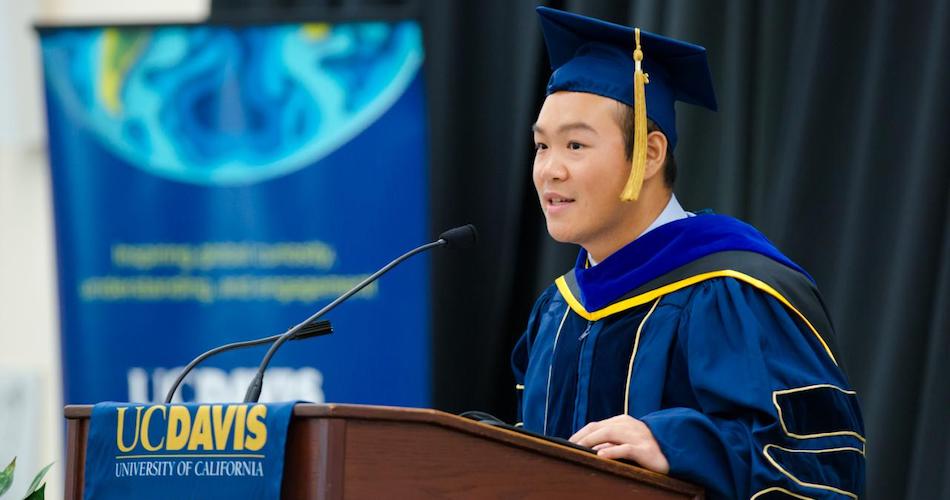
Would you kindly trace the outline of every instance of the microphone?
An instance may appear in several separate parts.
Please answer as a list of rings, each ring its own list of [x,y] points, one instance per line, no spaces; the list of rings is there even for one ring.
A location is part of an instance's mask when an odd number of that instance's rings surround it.
[[[417,247],[405,253],[392,261],[365,279],[299,324],[290,329],[273,342],[263,358],[255,375],[248,387],[244,400],[245,403],[254,403],[258,401],[262,390],[264,373],[271,359],[282,344],[294,336],[301,329],[319,318],[402,262],[414,255],[437,247],[444,246],[451,248],[467,248],[473,246],[477,241],[477,231],[474,225],[470,224],[447,230],[440,235],[437,240]]]
[[[217,347],[206,352],[195,358],[187,365],[182,370],[167,393],[164,402],[166,404],[170,404],[176,391],[186,376],[199,364],[206,359],[219,353],[240,348],[249,347],[273,342],[280,338],[282,334],[278,334],[269,337],[253,340],[232,343]],[[334,332],[329,320],[321,320],[306,325],[290,340],[300,340],[317,336],[325,335]]]
[[[439,237],[440,240],[444,240],[447,248],[467,249],[477,244],[478,236],[475,226],[471,224],[466,225],[450,229],[442,233]]]

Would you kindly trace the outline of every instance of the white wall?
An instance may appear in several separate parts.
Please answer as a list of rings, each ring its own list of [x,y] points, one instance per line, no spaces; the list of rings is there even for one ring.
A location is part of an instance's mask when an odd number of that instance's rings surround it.
[[[16,481],[7,496],[21,498],[34,473],[48,462],[56,462],[47,480],[47,498],[61,498],[63,494],[63,430],[56,278],[49,172],[46,155],[44,115],[38,41],[32,29],[33,23],[80,23],[198,21],[208,16],[210,0],[164,0],[160,1],[126,0],[0,0],[0,467],[4,467],[13,456],[18,456]]]
[[[210,9],[210,0],[39,0],[41,7],[35,20],[52,21],[58,23],[109,23],[138,22],[149,23],[169,21],[199,21],[205,19]],[[11,4],[19,0],[0,0]]]

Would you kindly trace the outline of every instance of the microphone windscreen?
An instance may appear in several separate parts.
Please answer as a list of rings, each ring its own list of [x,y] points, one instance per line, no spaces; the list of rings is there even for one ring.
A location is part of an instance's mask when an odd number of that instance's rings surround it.
[[[290,340],[300,340],[331,333],[334,331],[329,320],[320,320],[308,324],[298,331]]]
[[[477,243],[478,235],[475,225],[470,224],[447,230],[440,235],[439,239],[444,240],[447,247],[452,248],[465,249],[473,246]]]

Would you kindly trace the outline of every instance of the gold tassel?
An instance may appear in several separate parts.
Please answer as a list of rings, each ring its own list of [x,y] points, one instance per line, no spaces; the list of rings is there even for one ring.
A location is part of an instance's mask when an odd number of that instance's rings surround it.
[[[648,74],[644,73],[641,66],[643,55],[640,45],[640,30],[635,27],[635,36],[636,46],[633,56],[635,62],[634,85],[634,142],[632,159],[631,172],[621,196],[621,200],[626,202],[637,200],[642,186],[645,168],[647,132],[647,121],[645,99],[645,85],[649,83]]]

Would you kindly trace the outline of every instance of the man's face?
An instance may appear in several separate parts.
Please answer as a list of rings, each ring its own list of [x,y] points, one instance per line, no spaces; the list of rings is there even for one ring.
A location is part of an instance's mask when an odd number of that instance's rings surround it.
[[[589,244],[611,238],[611,234],[623,227],[635,204],[625,204],[618,198],[630,173],[630,163],[626,160],[623,135],[617,121],[618,103],[610,99],[588,93],[558,92],[547,97],[533,128],[536,151],[532,178],[546,219],[548,232],[556,241],[576,243],[590,249]]]

